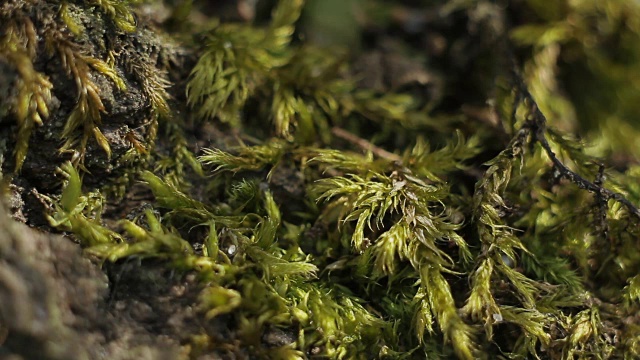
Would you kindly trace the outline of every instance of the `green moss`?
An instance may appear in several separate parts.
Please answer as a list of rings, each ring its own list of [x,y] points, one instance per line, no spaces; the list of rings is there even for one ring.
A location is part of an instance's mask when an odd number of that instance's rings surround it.
[[[479,94],[457,94],[458,74],[444,74],[449,93],[432,97],[406,86],[383,92],[364,86],[353,74],[353,59],[347,51],[322,48],[308,41],[295,29],[305,2],[297,0],[278,0],[268,22],[234,23],[211,19],[205,24],[192,23],[187,10],[203,4],[188,2],[177,6],[167,25],[195,53],[193,70],[183,72],[184,91],[170,101],[166,76],[147,60],[106,48],[104,60],[78,51],[75,40],[89,35],[76,14],[102,13],[125,38],[138,31],[131,1],[61,1],[58,14],[68,32],[47,33],[46,44],[76,85],[77,100],[64,126],[62,150],[75,152],[78,161],[91,141],[109,153],[110,145],[101,130],[103,96],[95,79],[100,76],[121,92],[132,78],[137,81],[151,111],[148,119],[152,124],[143,140],[132,136],[133,156],[149,156],[143,171],[129,173],[154,193],[153,203],[143,216],[106,223],[101,218],[104,199],[98,192],[83,193],[81,176],[71,162],[60,166],[66,181],[61,195],[51,195],[50,225],[73,234],[91,255],[114,262],[131,257],[160,259],[170,268],[196,272],[202,286],[199,309],[206,320],[225,318],[235,339],[224,346],[238,347],[259,358],[503,358],[635,358],[640,352],[640,326],[634,318],[640,301],[638,235],[639,170],[629,160],[615,168],[611,132],[595,136],[593,119],[623,121],[622,115],[603,106],[591,111],[581,94],[564,95],[575,83],[558,75],[561,56],[579,56],[597,79],[606,80],[609,73],[602,71],[603,35],[620,34],[627,50],[640,29],[621,15],[621,9],[640,13],[638,6],[611,2],[546,7],[534,0],[515,5],[525,20],[509,34],[494,32],[505,28],[507,12],[490,17],[486,10],[497,9],[487,2],[439,2],[439,15],[453,22],[464,16],[482,34],[480,50],[461,40],[455,45],[491,53],[491,92]],[[34,68],[35,49],[28,18],[17,17],[0,43],[0,53],[18,73],[16,101],[10,108],[18,123],[15,156],[18,170],[26,155],[30,133],[47,119],[52,82]],[[192,356],[216,349],[215,335],[193,333]],[[287,345],[266,346],[262,336],[273,327],[294,335]],[[593,148],[568,130],[578,126],[597,146]],[[197,138],[206,125],[214,127],[222,138]],[[618,99],[625,112],[634,107],[632,94]],[[593,17],[606,31],[599,32],[590,26]],[[637,155],[624,136],[620,146]],[[628,72],[636,65],[614,61]],[[478,106],[474,96],[483,96],[487,106]],[[125,76],[118,64],[124,64],[132,70]],[[469,55],[462,50],[456,59],[463,62]]]
[[[17,70],[19,77],[16,87],[18,91],[17,97],[10,106],[10,110],[15,116],[18,126],[17,140],[14,152],[15,160],[15,170],[20,170],[27,154],[29,139],[35,126],[40,125],[49,115],[48,105],[51,100],[51,91],[52,85],[45,75],[35,70],[32,62],[35,54],[36,31],[32,22],[27,18],[23,18],[21,24],[15,21],[4,26],[4,35],[0,42],[0,54]]]
[[[191,74],[187,91],[190,105],[199,107],[197,113],[203,118],[211,118],[216,115],[224,121],[238,123],[238,112],[258,85],[266,80],[272,71],[286,63],[289,56],[287,47],[293,33],[293,23],[298,19],[303,2],[302,0],[281,1],[274,11],[272,21],[268,28],[262,29],[233,24],[220,24],[208,33],[203,53]],[[288,131],[281,122],[278,126],[284,131]]]

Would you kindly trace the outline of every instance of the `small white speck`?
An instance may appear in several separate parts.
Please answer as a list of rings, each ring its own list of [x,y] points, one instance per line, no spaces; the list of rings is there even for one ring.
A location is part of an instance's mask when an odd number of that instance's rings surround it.
[[[502,322],[503,320],[503,318],[501,314],[500,313],[496,313],[492,315],[493,319],[496,323]]]
[[[237,247],[234,245],[230,245],[227,250],[227,253],[230,255],[234,255],[236,253]]]

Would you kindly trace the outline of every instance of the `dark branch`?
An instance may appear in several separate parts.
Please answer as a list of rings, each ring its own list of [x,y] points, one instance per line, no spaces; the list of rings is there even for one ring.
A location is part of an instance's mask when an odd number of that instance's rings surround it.
[[[591,182],[572,170],[559,160],[550,145],[545,135],[547,128],[547,119],[538,106],[534,98],[528,90],[524,81],[517,70],[513,70],[513,75],[517,90],[516,99],[521,99],[530,105],[530,118],[528,126],[531,127],[534,140],[540,144],[551,160],[555,169],[560,173],[560,176],[569,180],[580,188],[595,194],[600,199],[605,202],[612,199],[620,203],[626,207],[628,211],[640,219],[640,210],[622,194],[610,190],[602,186],[601,181]]]

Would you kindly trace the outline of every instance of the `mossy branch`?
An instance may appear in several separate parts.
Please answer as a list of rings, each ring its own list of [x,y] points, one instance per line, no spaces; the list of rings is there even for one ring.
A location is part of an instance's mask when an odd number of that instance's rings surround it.
[[[243,170],[260,170],[269,165],[274,165],[279,162],[287,149],[287,144],[281,140],[273,139],[274,140],[266,144],[251,147],[245,146],[241,146],[236,149],[237,155],[217,149],[205,149],[204,154],[198,158],[202,164],[214,167],[214,171],[228,171],[237,172]]]
[[[14,151],[15,161],[15,171],[19,171],[23,164],[28,152],[29,140],[35,126],[42,125],[42,121],[49,116],[48,104],[51,100],[51,90],[53,86],[49,81],[47,76],[34,70],[30,57],[17,51],[14,51],[3,54],[16,65],[20,76],[19,84],[17,85],[18,91],[17,103],[13,106],[13,111],[16,117],[18,125],[18,130],[16,147]]]
[[[435,318],[446,338],[452,341],[457,354],[462,358],[472,359],[475,346],[471,334],[471,328],[458,316],[449,285],[441,273],[447,272],[454,262],[450,256],[438,247],[437,242],[444,240],[458,246],[461,259],[469,260],[470,255],[466,243],[455,231],[459,227],[448,222],[446,217],[433,216],[429,203],[442,201],[447,189],[426,184],[415,178],[403,178],[402,173],[395,173],[388,177],[378,174],[369,174],[367,178],[354,175],[347,177],[337,177],[321,180],[314,185],[314,191],[318,193],[318,200],[335,199],[329,209],[339,206],[342,210],[341,222],[356,221],[351,241],[354,250],[359,253],[365,252],[362,261],[373,258],[371,273],[375,276],[390,276],[395,273],[398,261],[407,260],[420,276],[422,290],[417,290],[425,295],[419,301],[428,303],[419,305],[416,317],[416,330],[421,342],[426,330],[431,331],[431,319]],[[384,230],[386,221],[397,213],[397,218],[388,230]]]
[[[53,227],[72,232],[84,246],[98,246],[104,244],[112,244],[120,242],[123,240],[119,234],[103,226],[100,219],[104,200],[98,193],[82,195],[82,183],[79,175],[77,171],[69,161],[61,166],[60,173],[67,179],[59,202],[53,204],[54,212],[47,216],[49,222]]]
[[[114,23],[123,31],[128,32],[132,32],[136,31],[136,21],[133,13],[130,8],[130,3],[136,0],[89,0],[90,3],[94,4],[111,17]]]
[[[58,34],[49,34],[46,41],[49,52],[57,52],[65,70],[75,80],[77,96],[77,103],[66,123],[61,136],[65,142],[60,151],[73,153],[73,161],[79,164],[83,163],[87,144],[92,136],[110,158],[111,149],[108,141],[99,128],[101,120],[101,112],[106,111],[100,96],[99,87],[91,79],[91,68],[112,80],[119,90],[126,91],[124,82],[113,68],[103,61],[90,56],[82,55],[74,44],[64,39],[60,39]],[[82,129],[82,135],[78,137],[76,133],[78,129]]]
[[[43,124],[43,120],[49,116],[49,105],[51,101],[51,91],[53,86],[46,75],[37,71],[34,67],[33,60],[36,54],[37,33],[33,23],[28,17],[19,17],[19,23],[16,18],[2,29],[6,32],[0,40],[0,55],[6,58],[13,67],[17,70],[19,77],[16,87],[18,91],[16,99],[10,108],[16,119],[18,126],[18,132],[14,152],[15,162],[14,171],[20,171],[28,152],[29,141],[34,128]]]
[[[200,117],[206,119],[217,117],[223,121],[239,124],[238,113],[257,84],[265,81],[272,69],[285,65],[289,58],[287,48],[293,33],[293,25],[298,18],[303,4],[302,0],[281,0],[275,9],[270,27],[265,31],[260,29],[228,24],[220,25],[207,36],[202,55],[191,73],[187,89],[188,101],[191,106],[198,108],[197,112]],[[280,129],[286,128],[281,124]]]

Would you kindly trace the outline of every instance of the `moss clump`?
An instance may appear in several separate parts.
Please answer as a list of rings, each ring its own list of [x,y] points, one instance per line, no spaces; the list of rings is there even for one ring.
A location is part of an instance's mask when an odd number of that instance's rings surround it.
[[[63,150],[76,149],[78,155],[59,167],[66,180],[61,194],[48,197],[50,226],[72,233],[90,255],[116,263],[124,259],[155,259],[171,269],[196,273],[201,287],[199,310],[206,322],[224,323],[224,337],[212,326],[193,334],[185,351],[190,357],[227,352],[265,358],[563,358],[632,358],[640,356],[638,312],[640,256],[638,244],[640,190],[634,161],[619,161],[621,148],[636,156],[629,142],[613,149],[609,132],[597,137],[586,118],[573,81],[552,75],[571,60],[558,54],[576,55],[587,64],[619,50],[592,49],[584,40],[602,37],[592,20],[621,37],[622,49],[638,49],[626,41],[640,34],[620,10],[640,12],[639,6],[620,2],[588,3],[587,11],[570,4],[546,8],[536,1],[515,2],[506,10],[490,2],[436,2],[430,12],[375,1],[362,8],[356,27],[369,35],[361,57],[308,42],[296,25],[301,22],[317,35],[324,32],[300,0],[279,0],[265,17],[254,22],[195,21],[211,10],[204,1],[177,5],[164,25],[189,51],[182,60],[193,65],[175,72],[175,102],[168,106],[164,78],[155,74],[147,52],[107,53],[106,60],[72,52],[74,47],[53,39],[50,47],[58,49],[62,73],[71,76],[80,90],[63,130]],[[96,73],[122,92],[135,82],[149,108],[144,136],[131,138],[131,149],[149,160],[126,175],[143,183],[153,194],[142,213],[104,219],[105,197],[99,191],[83,192],[80,172],[84,151],[93,142],[107,152],[112,147],[100,129],[103,93],[94,87]],[[4,54],[17,79],[18,103],[7,108],[18,120],[17,141],[46,119],[56,88],[29,54],[31,41],[4,40]],[[64,19],[60,32],[96,41],[81,24],[82,15],[97,17],[128,43],[139,30],[130,2],[61,2],[56,13]],[[565,115],[572,113],[585,122],[580,128],[596,146],[569,134]],[[366,81],[358,69],[363,58],[382,67]],[[425,60],[415,46],[424,42],[431,44]],[[18,7],[6,10],[3,16],[20,19]],[[603,80],[608,74],[597,69],[584,70]],[[18,144],[15,162],[30,152]],[[19,55],[5,44],[20,43]],[[611,113],[604,106],[590,115]],[[163,130],[152,148],[158,125]],[[635,64],[619,65],[629,72]],[[470,32],[450,32],[463,26]],[[24,69],[14,59],[24,59]]]
[[[99,178],[104,175],[113,178],[122,176],[128,168],[144,159],[155,140],[159,119],[169,117],[166,71],[169,59],[173,54],[169,44],[162,43],[147,25],[136,26],[129,1],[64,1],[53,3],[42,1],[7,1],[0,7],[0,58],[9,70],[5,81],[12,90],[1,99],[3,135],[9,141],[3,150],[6,155],[1,168],[7,174],[25,174],[14,181],[26,187],[32,186],[41,189],[52,189],[56,186],[49,175],[67,159]]]

